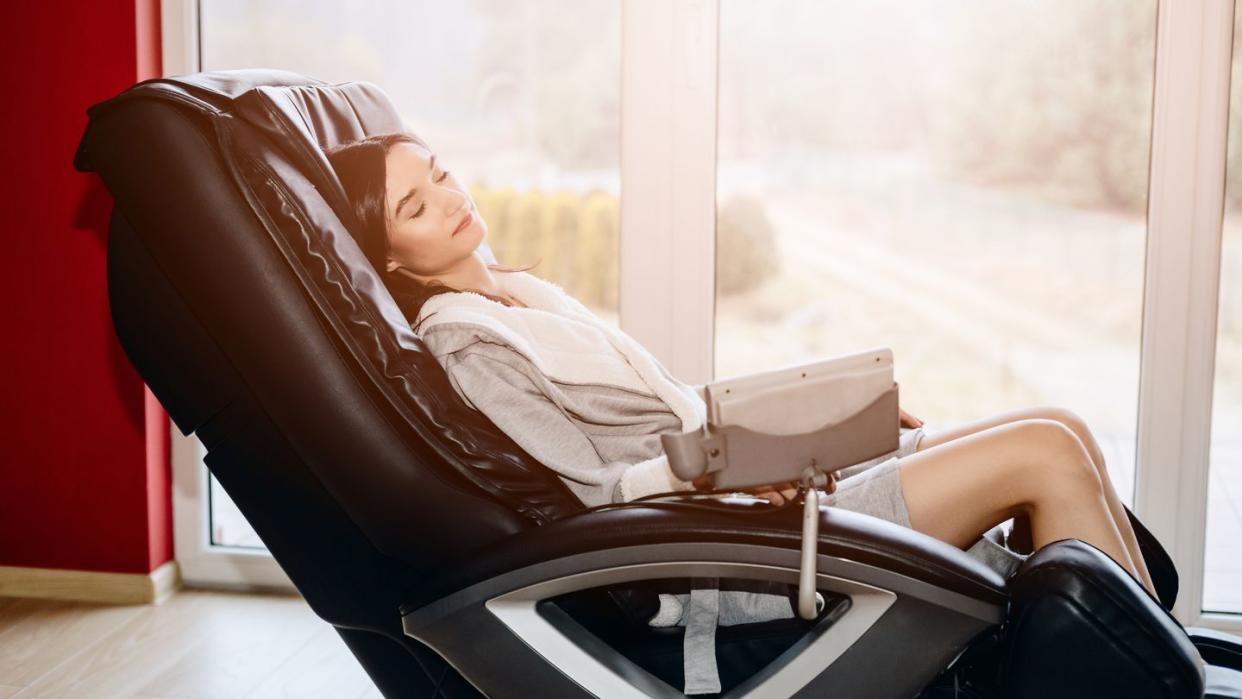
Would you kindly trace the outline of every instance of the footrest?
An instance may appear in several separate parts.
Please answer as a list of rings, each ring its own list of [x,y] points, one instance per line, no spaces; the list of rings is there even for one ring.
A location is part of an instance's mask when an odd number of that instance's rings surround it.
[[[1011,609],[1003,631],[1004,654],[1003,681],[1006,697],[1085,697],[1122,696],[1134,698],[1202,697],[1206,681],[1196,648],[1180,624],[1128,572],[1100,550],[1078,539],[1066,539],[1044,546],[1025,560],[1010,580]]]

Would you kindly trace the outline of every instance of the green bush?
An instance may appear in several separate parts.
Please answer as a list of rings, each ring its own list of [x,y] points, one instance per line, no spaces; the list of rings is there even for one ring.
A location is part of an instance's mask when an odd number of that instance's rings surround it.
[[[619,205],[615,196],[601,191],[584,194],[568,191],[549,193],[536,189],[518,193],[509,187],[494,189],[476,185],[470,188],[472,197],[488,227],[488,243],[500,264],[522,266],[539,261],[531,273],[559,285],[581,302],[591,307],[613,309],[618,308]]]
[[[775,232],[772,224],[768,218],[761,200],[752,196],[736,196],[725,200],[719,207],[717,219],[717,247],[716,282],[718,295],[729,295],[751,291],[779,271],[779,259],[775,241]]]
[[[470,192],[489,229],[488,243],[500,264],[522,266],[538,261],[531,273],[558,284],[584,304],[596,308],[617,309],[619,280],[619,203],[616,197],[600,190],[584,194],[567,191],[549,193],[535,189],[519,194],[509,187],[493,189],[475,185]],[[719,209],[717,225],[717,293],[724,295],[742,293],[757,287],[780,269],[773,227],[759,198],[738,195],[726,200]]]

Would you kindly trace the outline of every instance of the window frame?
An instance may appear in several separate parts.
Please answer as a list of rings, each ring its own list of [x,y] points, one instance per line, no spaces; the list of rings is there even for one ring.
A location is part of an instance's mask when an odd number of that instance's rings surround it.
[[[1179,572],[1180,587],[1173,614],[1184,626],[1201,625],[1233,632],[1242,631],[1242,614],[1206,612],[1202,609],[1215,358],[1234,17],[1234,0],[1207,0],[1201,3],[1159,1],[1158,7],[1148,221],[1141,350],[1134,511],[1165,547]]]

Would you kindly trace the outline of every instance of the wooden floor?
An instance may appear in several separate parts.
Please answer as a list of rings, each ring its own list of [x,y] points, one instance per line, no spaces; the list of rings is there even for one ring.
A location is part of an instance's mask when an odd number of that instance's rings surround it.
[[[33,599],[0,598],[0,699],[39,697],[225,697],[233,699],[256,697],[330,697],[335,698],[382,697],[332,627],[315,616],[301,597],[182,589],[161,605],[120,606]]]

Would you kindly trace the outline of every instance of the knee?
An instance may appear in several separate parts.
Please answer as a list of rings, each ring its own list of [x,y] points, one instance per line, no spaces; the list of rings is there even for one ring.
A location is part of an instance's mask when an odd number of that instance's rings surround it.
[[[1076,413],[1066,408],[1058,406],[1041,406],[1032,410],[1032,417],[1042,419],[1054,420],[1062,424],[1078,436],[1083,445],[1087,446],[1091,437],[1091,432],[1085,421]]]
[[[1102,487],[1100,476],[1085,446],[1077,434],[1062,421],[1050,418],[1035,418],[1018,421],[1012,424],[1023,437],[1021,443],[1032,452],[1023,460],[1033,472],[1034,476],[1049,487],[1064,486],[1080,492],[1085,488],[1089,489]]]

